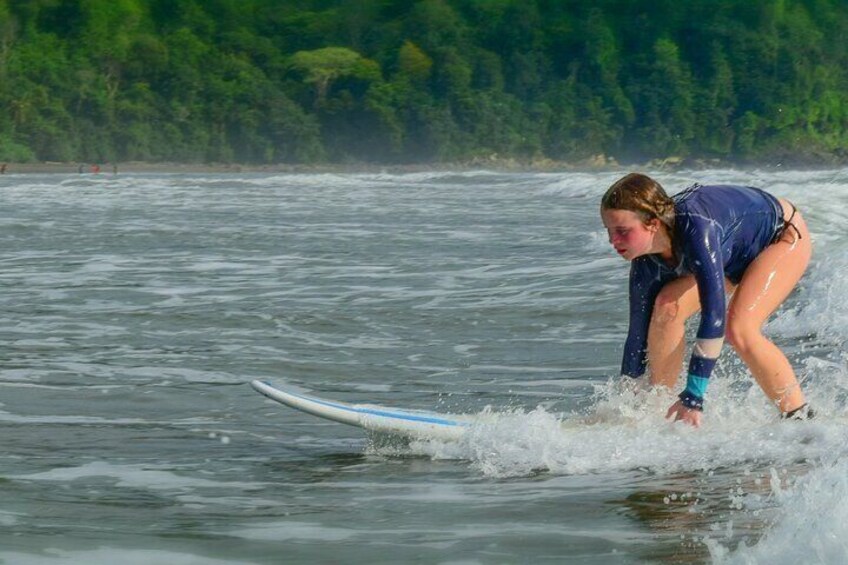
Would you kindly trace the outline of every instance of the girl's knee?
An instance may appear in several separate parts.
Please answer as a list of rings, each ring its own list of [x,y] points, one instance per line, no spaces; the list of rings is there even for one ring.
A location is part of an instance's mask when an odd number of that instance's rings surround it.
[[[673,324],[677,323],[682,324],[695,312],[689,312],[687,307],[682,302],[681,297],[677,293],[661,290],[655,301],[651,322],[657,324]]]
[[[676,320],[683,324],[683,320],[678,320],[679,308],[678,302],[674,300],[663,301],[658,298],[655,304],[653,314],[651,319],[652,323],[667,324],[674,323]]]
[[[728,321],[725,334],[725,340],[737,353],[744,354],[750,350],[761,334],[761,328],[755,325],[749,323],[745,323],[736,318],[731,317]]]

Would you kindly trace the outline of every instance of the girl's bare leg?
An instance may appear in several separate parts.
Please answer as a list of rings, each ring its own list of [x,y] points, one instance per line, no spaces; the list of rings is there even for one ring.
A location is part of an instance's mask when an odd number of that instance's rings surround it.
[[[784,414],[804,405],[805,399],[792,368],[784,353],[761,333],[766,320],[786,298],[802,276],[810,260],[812,252],[811,238],[806,224],[800,214],[796,213],[792,221],[799,233],[790,227],[779,241],[766,248],[748,267],[730,303],[726,338],[746,364],[765,393]],[[792,212],[788,202],[781,200],[784,210],[784,217],[788,218]]]
[[[648,364],[651,386],[661,385],[670,388],[674,388],[681,371],[685,349],[685,321],[700,309],[700,303],[694,276],[689,275],[671,281],[662,288],[655,302],[648,333]]]
[[[656,300],[648,334],[648,365],[650,372],[650,383],[655,386],[660,385],[675,389],[678,378],[681,373],[685,351],[685,321],[700,310],[700,301],[694,276],[688,275],[669,282],[663,287]],[[725,279],[725,289],[728,294],[734,292],[735,286]]]

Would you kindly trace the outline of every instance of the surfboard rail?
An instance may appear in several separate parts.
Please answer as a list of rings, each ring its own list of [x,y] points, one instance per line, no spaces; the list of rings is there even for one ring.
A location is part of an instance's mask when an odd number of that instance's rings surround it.
[[[414,410],[398,409],[383,406],[366,404],[352,404],[339,401],[326,399],[289,388],[275,386],[264,380],[253,380],[250,384],[256,391],[272,400],[300,411],[328,420],[357,427],[371,431],[405,436],[420,439],[431,439],[454,441],[460,438],[471,423],[472,417]]]

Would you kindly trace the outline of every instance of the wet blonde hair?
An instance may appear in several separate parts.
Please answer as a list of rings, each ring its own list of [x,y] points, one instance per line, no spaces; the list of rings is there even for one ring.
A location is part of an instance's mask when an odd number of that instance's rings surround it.
[[[674,202],[659,183],[646,175],[638,173],[629,173],[614,183],[606,192],[601,201],[601,210],[627,210],[639,214],[644,224],[648,224],[652,219],[657,219],[668,228],[669,236],[673,236],[675,215],[674,208]]]

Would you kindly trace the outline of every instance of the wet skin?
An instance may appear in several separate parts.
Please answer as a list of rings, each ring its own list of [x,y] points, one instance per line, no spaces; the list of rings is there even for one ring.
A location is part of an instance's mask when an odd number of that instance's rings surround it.
[[[647,254],[658,254],[665,260],[671,263],[673,256],[671,242],[659,219],[652,219],[645,223],[640,214],[628,210],[606,209],[601,212],[602,221],[607,231],[609,242],[620,256],[629,261]],[[701,412],[686,407],[678,400],[667,411],[666,417],[675,421],[682,421],[697,427],[701,425]]]
[[[803,218],[798,213],[794,218],[798,233],[786,233],[782,239],[766,248],[748,268],[729,305],[728,317],[731,324],[731,344],[752,372],[756,380],[783,414],[803,405],[805,400],[792,369],[782,352],[762,336],[761,328],[767,318],[783,301],[800,278],[808,264],[811,252],[810,237]],[[656,219],[644,221],[643,216],[633,211],[611,209],[600,211],[611,244],[619,255],[630,261],[646,254],[657,254],[671,264],[673,257],[671,241],[664,225]],[[702,412],[686,408],[678,401],[667,411],[667,417],[684,421],[696,426],[700,425]],[[697,287],[693,277],[683,277],[678,283],[689,288],[692,304],[684,319],[698,310]],[[785,219],[791,217],[792,211],[788,201],[780,200]],[[741,320],[750,322],[747,326],[737,323]]]

